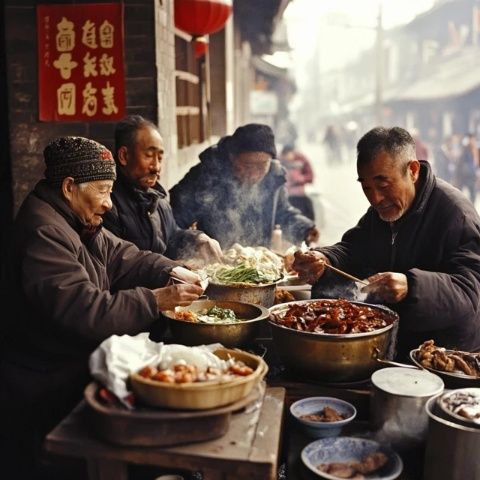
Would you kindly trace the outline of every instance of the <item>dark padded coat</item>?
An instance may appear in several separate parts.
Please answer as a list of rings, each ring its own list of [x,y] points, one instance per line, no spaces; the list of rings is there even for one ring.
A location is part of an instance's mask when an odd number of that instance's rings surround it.
[[[118,175],[114,186],[112,195],[113,209],[104,215],[104,226],[118,236],[133,243],[141,250],[149,250],[175,259],[194,255],[196,240],[201,231],[179,228],[175,219],[165,191],[161,185],[157,183],[155,187],[145,192],[136,188],[117,168]]]
[[[421,342],[431,338],[440,346],[474,351],[480,349],[480,219],[473,205],[460,191],[433,175],[430,165],[422,161],[417,195],[411,208],[401,219],[392,224],[382,221],[374,209],[370,208],[355,227],[345,233],[341,241],[335,245],[318,249],[329,258],[332,264],[361,278],[365,278],[376,273],[390,271],[406,274],[408,281],[408,295],[402,302],[389,306],[400,314],[398,353],[400,357],[405,357],[409,350],[418,347]],[[314,287],[313,294],[317,298],[333,294],[332,283],[343,283],[335,273],[327,272]]]
[[[179,264],[160,255],[140,250],[131,243],[120,239],[104,228],[87,233],[79,220],[58,193],[42,180],[24,202],[16,218],[13,241],[9,257],[9,266],[2,278],[2,305],[4,313],[0,325],[0,425],[0,447],[5,457],[2,467],[7,478],[23,478],[32,468],[32,451],[40,445],[41,438],[81,399],[83,390],[89,380],[88,359],[91,352],[105,339],[114,334],[137,334],[148,329],[158,318],[158,307],[151,288],[162,287],[168,282],[170,269]]]
[[[304,216],[288,202],[285,186],[286,180],[285,171],[277,160],[273,160],[269,171],[263,180],[250,191],[243,190],[234,178],[228,153],[222,139],[218,144],[200,153],[200,163],[190,169],[184,178],[170,190],[170,201],[178,226],[185,228],[196,221],[199,229],[220,242],[222,248],[227,248],[236,242],[246,246],[270,246],[271,234],[275,224],[281,225],[285,237],[290,241],[297,244],[304,240],[308,230],[314,226],[313,222]]]

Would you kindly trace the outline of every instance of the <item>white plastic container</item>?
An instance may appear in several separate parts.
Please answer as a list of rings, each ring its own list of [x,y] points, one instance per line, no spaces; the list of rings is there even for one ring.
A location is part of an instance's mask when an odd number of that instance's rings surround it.
[[[271,244],[271,248],[274,252],[281,253],[283,252],[283,247],[282,230],[280,225],[276,223],[275,227],[272,232]]]

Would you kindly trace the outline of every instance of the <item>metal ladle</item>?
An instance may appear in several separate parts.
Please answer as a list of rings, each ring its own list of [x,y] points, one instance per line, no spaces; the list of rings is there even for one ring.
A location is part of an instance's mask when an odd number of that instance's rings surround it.
[[[416,365],[402,363],[380,358],[378,356],[380,352],[378,348],[375,348],[374,351],[373,358],[379,363],[384,364],[382,365],[401,367],[405,368],[416,369],[425,370],[424,368]]]

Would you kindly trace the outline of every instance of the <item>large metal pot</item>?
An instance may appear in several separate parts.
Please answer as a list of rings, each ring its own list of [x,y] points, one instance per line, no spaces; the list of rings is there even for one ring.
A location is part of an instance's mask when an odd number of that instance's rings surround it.
[[[346,334],[325,334],[297,331],[280,325],[270,320],[273,341],[278,354],[282,362],[288,369],[293,371],[305,378],[324,382],[335,383],[355,382],[369,379],[372,372],[379,368],[378,358],[393,359],[398,321],[398,315],[387,307],[376,305],[370,305],[360,302],[350,302],[357,305],[367,305],[374,309],[383,310],[392,316],[393,322],[386,327],[368,333]],[[322,299],[314,299],[280,304],[270,308],[270,313],[280,314],[288,310],[294,304],[301,305]]]
[[[271,307],[274,303],[275,297],[276,283],[262,284],[248,284],[244,283],[232,284],[220,284],[210,282],[205,292],[208,297],[213,299],[243,302],[263,306],[267,308]]]
[[[480,429],[466,427],[442,418],[437,403],[437,397],[431,397],[425,407],[428,418],[429,416],[423,479],[428,480],[446,479],[453,480],[480,479],[480,463],[478,454],[480,450]]]
[[[238,318],[245,319],[236,323],[228,324],[212,324],[192,322],[176,319],[174,311],[165,311],[161,313],[169,319],[170,327],[174,340],[189,346],[219,342],[226,347],[238,347],[249,343],[255,338],[261,324],[265,322],[269,315],[268,309],[262,306],[243,302],[212,300],[198,300],[185,307],[177,307],[175,311],[191,311],[196,312],[216,306],[233,310]]]

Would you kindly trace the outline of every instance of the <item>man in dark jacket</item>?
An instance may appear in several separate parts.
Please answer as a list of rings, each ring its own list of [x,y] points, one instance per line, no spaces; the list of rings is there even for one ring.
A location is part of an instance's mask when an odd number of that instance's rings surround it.
[[[112,193],[113,208],[104,215],[104,226],[121,238],[131,241],[139,248],[163,254],[170,258],[177,259],[195,256],[207,260],[217,261],[221,259],[222,254],[219,244],[201,231],[179,228],[174,217],[164,189],[158,182],[160,175],[164,153],[164,143],[157,127],[151,122],[138,115],[132,115],[117,124],[115,131],[115,145],[117,169],[118,175]]]
[[[480,349],[480,219],[471,202],[459,191],[441,179],[435,178],[428,163],[416,159],[414,141],[408,132],[398,127],[388,129],[379,127],[369,131],[357,144],[357,170],[360,184],[371,206],[355,227],[345,233],[341,241],[333,246],[321,248],[308,255],[298,254],[294,266],[303,278],[314,284],[314,295],[323,296],[344,281],[331,270],[323,275],[326,262],[361,278],[368,278],[370,285],[364,288],[379,302],[386,303],[398,312],[400,317],[398,349],[398,356],[404,358],[410,349],[417,348],[423,341],[432,338],[438,346],[474,351]]]
[[[179,183],[170,190],[172,209],[179,226],[186,227],[196,222],[199,228],[220,242],[222,248],[228,248],[234,243],[239,243],[245,246],[270,246],[272,232],[276,224],[280,225],[288,241],[298,244],[304,240],[308,243],[318,241],[319,232],[312,221],[304,216],[289,203],[285,187],[286,179],[285,171],[276,159],[276,151],[273,133],[269,126],[258,124],[248,124],[237,129],[232,136],[223,137],[217,145],[208,148],[200,154],[200,163],[193,167]]]
[[[40,479],[39,454],[42,439],[82,397],[83,390],[89,380],[88,361],[91,352],[105,339],[114,334],[137,334],[148,329],[158,317],[159,311],[189,304],[204,291],[198,284],[167,285],[172,269],[177,276],[183,271],[179,264],[158,254],[139,250],[135,245],[120,239],[102,227],[102,215],[112,207],[110,195],[115,177],[115,165],[111,152],[97,142],[81,137],[63,137],[51,142],[44,150],[46,167],[45,176],[26,198],[16,218],[8,269],[2,275],[2,307],[5,313],[0,324],[1,355],[0,360],[0,443],[2,477],[20,479]],[[48,472],[44,478],[53,478]]]

